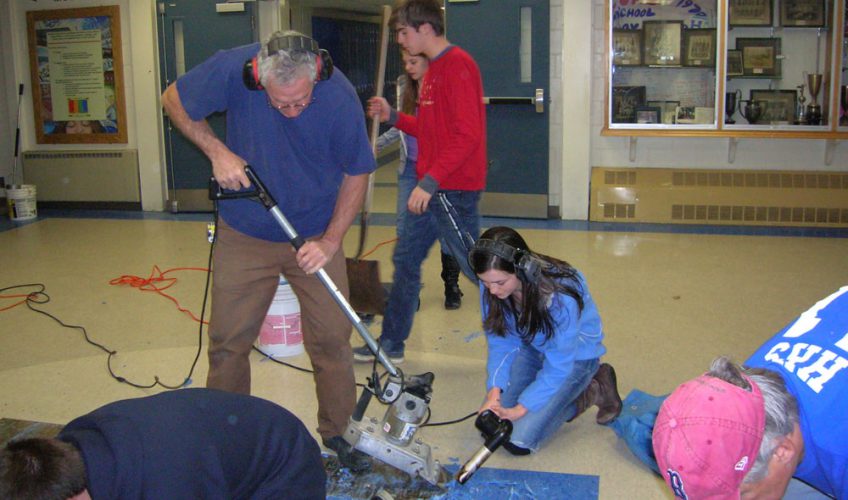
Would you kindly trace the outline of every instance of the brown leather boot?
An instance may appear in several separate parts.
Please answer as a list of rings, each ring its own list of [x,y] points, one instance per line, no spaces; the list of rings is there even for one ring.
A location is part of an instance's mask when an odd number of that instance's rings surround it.
[[[602,363],[593,378],[593,381],[597,381],[599,388],[598,395],[594,402],[599,408],[596,419],[597,424],[605,425],[613,421],[621,413],[622,407],[622,401],[617,390],[617,380],[614,368],[609,363]]]
[[[575,414],[565,422],[571,422],[583,413],[590,407],[594,405],[600,390],[600,386],[596,380],[592,379],[586,389],[575,399],[576,410]]]

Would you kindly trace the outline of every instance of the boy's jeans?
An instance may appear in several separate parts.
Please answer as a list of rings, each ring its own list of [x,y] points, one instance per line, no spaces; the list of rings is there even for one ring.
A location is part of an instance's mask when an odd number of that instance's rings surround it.
[[[421,287],[421,266],[434,242],[441,238],[446,245],[442,249],[455,257],[464,273],[476,286],[478,282],[468,262],[467,254],[469,249],[452,224],[444,207],[438,198],[440,193],[444,193],[456,212],[453,214],[460,229],[475,241],[480,233],[480,219],[478,209],[480,191],[439,191],[433,195],[425,212],[420,215],[407,212],[403,223],[398,225],[398,239],[393,256],[394,270],[393,284],[384,316],[383,326],[380,341],[389,352],[403,352],[405,340],[409,337]]]

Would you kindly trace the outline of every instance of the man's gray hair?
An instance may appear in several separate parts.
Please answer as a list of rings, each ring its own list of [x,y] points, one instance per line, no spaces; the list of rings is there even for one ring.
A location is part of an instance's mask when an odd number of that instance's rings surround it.
[[[269,36],[262,44],[257,58],[259,81],[263,86],[269,81],[281,86],[287,86],[298,80],[305,78],[315,79],[317,74],[317,55],[310,50],[299,48],[282,49],[269,53],[268,46],[270,40],[280,37],[293,36],[305,37],[302,33],[291,30],[281,32],[276,32]]]
[[[752,386],[742,377],[742,372],[758,386],[763,397],[765,409],[765,430],[756,461],[742,482],[746,483],[757,482],[765,477],[768,471],[768,464],[779,443],[794,431],[795,426],[799,421],[799,415],[797,402],[794,396],[787,391],[783,378],[777,373],[770,370],[759,368],[742,368],[731,361],[726,357],[719,357],[713,361],[707,374],[750,391]]]

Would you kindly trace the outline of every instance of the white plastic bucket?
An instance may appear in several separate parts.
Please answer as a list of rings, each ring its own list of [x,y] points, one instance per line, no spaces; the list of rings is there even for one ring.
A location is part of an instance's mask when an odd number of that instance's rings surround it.
[[[36,195],[36,185],[19,185],[7,186],[6,191],[9,215],[12,221],[23,221],[33,219],[37,217]]]
[[[295,295],[288,282],[281,276],[278,288],[261,327],[256,343],[259,350],[269,357],[283,357],[299,355],[304,352],[301,324],[301,317],[299,304]]]

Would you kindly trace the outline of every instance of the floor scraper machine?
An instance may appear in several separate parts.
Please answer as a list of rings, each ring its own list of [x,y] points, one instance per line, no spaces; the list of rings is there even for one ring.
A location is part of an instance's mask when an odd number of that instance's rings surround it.
[[[451,477],[432,456],[430,447],[419,438],[415,438],[415,433],[427,417],[434,376],[431,372],[407,377],[390,361],[347,300],[322,267],[316,274],[319,279],[345,314],[387,372],[389,377],[382,383],[377,376],[373,377],[359,399],[344,437],[355,448],[414,477],[419,476],[433,485],[444,485]],[[217,200],[240,198],[258,199],[277,221],[291,241],[295,249],[299,249],[305,242],[297,233],[278,207],[276,202],[251,167],[246,165],[245,171],[253,186],[249,191],[223,192],[214,180],[210,184],[210,199]],[[374,396],[389,406],[382,420],[364,417],[368,405]]]

